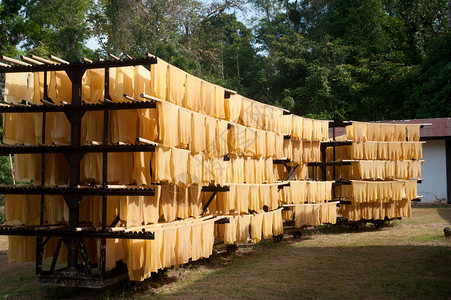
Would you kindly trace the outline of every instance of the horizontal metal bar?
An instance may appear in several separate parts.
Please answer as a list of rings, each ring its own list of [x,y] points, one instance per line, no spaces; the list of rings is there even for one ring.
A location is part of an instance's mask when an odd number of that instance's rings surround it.
[[[230,187],[228,186],[203,186],[201,191],[204,192],[225,192],[230,191]]]
[[[144,143],[150,145],[158,146],[158,143],[152,141],[139,137],[137,137],[136,140],[136,142]]]
[[[284,159],[275,159],[273,160],[273,164],[281,164],[290,163],[291,161],[290,159],[286,158]]]
[[[60,145],[56,146],[50,145],[22,146],[8,146],[0,145],[0,156],[3,156],[11,154],[18,154],[41,153],[69,153],[77,151],[87,153],[115,152],[154,152],[156,147],[155,145],[143,144],[145,145],[134,145],[130,144],[122,145],[101,145],[84,145],[79,147],[75,147],[67,145]]]
[[[331,121],[333,122],[329,122],[329,128],[344,127],[352,125],[352,122],[350,121]]]
[[[339,200],[339,203],[342,204],[352,205],[353,204],[352,201],[346,200]]]
[[[92,230],[93,231],[80,231],[58,230],[49,230],[26,228],[0,228],[0,235],[19,236],[49,236],[56,237],[79,238],[100,238],[135,239],[154,239],[154,233],[150,232],[137,231],[133,232],[104,232]]]
[[[42,187],[38,186],[36,187],[30,186],[24,187],[26,186],[0,186],[0,194],[7,194],[30,195],[65,195],[69,194],[74,195],[113,195],[124,196],[128,195],[143,196],[155,196],[155,190],[148,188],[125,188],[115,189],[93,188],[72,188],[50,187]]]
[[[141,101],[139,102],[104,102],[100,104],[92,104],[74,105],[70,104],[66,105],[35,105],[5,106],[0,106],[0,113],[21,113],[44,112],[65,112],[88,111],[103,111],[106,109],[112,110],[133,109],[145,109],[156,108],[156,103],[152,101]]]
[[[9,73],[32,72],[57,71],[62,71],[78,69],[88,69],[120,67],[142,65],[157,64],[157,58],[153,57],[149,57],[147,58],[136,59],[130,60],[130,59],[115,61],[104,61],[82,62],[72,62],[69,64],[48,64],[32,66],[0,67],[0,73]]]
[[[123,97],[128,100],[131,101],[137,102],[141,102],[142,100],[136,98],[126,94],[123,94]]]
[[[340,185],[350,185],[352,184],[351,181],[347,181],[337,180],[334,182],[333,181],[333,185],[339,186]]]
[[[290,182],[284,182],[286,183],[278,184],[278,189],[280,190],[284,188],[282,187],[289,187],[290,186]]]
[[[223,218],[222,218],[218,220],[215,221],[215,224],[225,224],[230,223],[230,222],[229,218],[225,217]]]
[[[336,140],[334,141],[327,141],[321,142],[321,147],[324,148],[335,146],[341,146],[348,145],[352,145],[353,142],[348,140]]]
[[[339,166],[346,165],[350,165],[353,163],[350,161],[336,161],[332,162],[311,162],[307,164],[309,167],[312,166]]]

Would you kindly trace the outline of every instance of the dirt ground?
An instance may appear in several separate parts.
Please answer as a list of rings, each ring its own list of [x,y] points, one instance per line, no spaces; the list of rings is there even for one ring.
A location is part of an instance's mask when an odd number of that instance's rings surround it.
[[[417,207],[413,209],[413,217],[392,223],[381,229],[376,229],[370,224],[357,231],[351,231],[345,226],[325,226],[294,240],[291,235],[286,235],[282,243],[274,243],[272,239],[253,246],[241,247],[230,256],[225,253],[215,255],[209,259],[190,263],[176,269],[166,270],[164,273],[142,282],[124,282],[117,286],[102,290],[73,289],[53,287],[42,287],[37,284],[34,272],[34,263],[18,264],[8,264],[7,253],[7,238],[0,236],[0,298],[10,299],[77,298],[87,299],[98,298],[125,299],[130,298],[137,299],[153,297],[175,299],[215,299],[219,298],[236,299],[259,299],[314,298],[327,299],[350,298],[377,299],[396,298],[429,299],[450,299],[451,287],[449,283],[451,276],[451,240],[443,238],[443,228],[451,225],[451,206]]]

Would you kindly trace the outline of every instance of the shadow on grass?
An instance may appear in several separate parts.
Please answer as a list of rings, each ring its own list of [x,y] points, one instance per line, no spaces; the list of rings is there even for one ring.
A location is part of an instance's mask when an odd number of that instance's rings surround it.
[[[203,298],[207,299],[220,298],[364,298],[402,298],[447,299],[451,293],[449,282],[451,271],[448,264],[451,259],[451,248],[443,246],[434,247],[426,246],[377,246],[355,247],[300,247],[295,243],[283,243],[261,252],[257,251],[234,258],[234,262],[229,265],[225,264],[218,268],[213,264],[211,272],[207,272],[197,280],[181,285],[178,289],[162,292],[158,296],[173,298]]]
[[[124,282],[112,288],[101,290],[36,287],[24,285],[22,289],[8,292],[2,289],[17,284],[5,278],[0,279],[3,298],[28,298],[32,296],[36,299],[74,298],[83,299],[104,298],[128,298],[153,297],[193,299],[244,298],[248,299],[277,298],[389,298],[446,299],[451,293],[449,282],[451,271],[448,264],[451,260],[451,248],[446,246],[376,246],[354,247],[312,247],[304,240],[295,241],[289,239],[276,244],[271,241],[265,241],[249,249],[241,250],[229,257],[225,255],[217,255],[210,258],[186,264],[183,268],[162,272],[143,282]],[[26,282],[28,277],[34,276],[33,272],[24,272],[17,280]]]
[[[451,225],[451,205],[448,205],[444,206],[436,208],[438,213],[442,219],[446,222]]]

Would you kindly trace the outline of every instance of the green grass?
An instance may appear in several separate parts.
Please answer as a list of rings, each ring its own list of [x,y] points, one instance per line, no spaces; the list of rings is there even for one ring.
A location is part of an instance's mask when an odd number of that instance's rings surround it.
[[[409,239],[412,241],[437,241],[445,239],[444,235],[442,234],[424,234],[426,235],[414,236]]]
[[[36,280],[34,269],[28,268],[15,274],[15,276],[6,276],[0,280],[1,285],[2,287],[0,293],[0,297],[5,299],[13,297],[17,297],[26,294],[33,294],[36,288],[35,282]]]

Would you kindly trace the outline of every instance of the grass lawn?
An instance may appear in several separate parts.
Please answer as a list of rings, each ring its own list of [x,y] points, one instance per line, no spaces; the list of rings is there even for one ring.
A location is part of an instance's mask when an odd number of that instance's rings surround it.
[[[413,218],[395,222],[390,226],[376,230],[370,225],[355,232],[339,226],[321,228],[316,232],[296,240],[288,237],[278,244],[268,240],[252,247],[241,248],[230,256],[219,254],[207,260],[191,263],[177,269],[169,270],[162,276],[139,283],[126,282],[115,288],[99,291],[93,291],[81,289],[66,289],[50,287],[39,287],[33,275],[34,264],[12,264],[2,270],[2,266],[7,262],[6,255],[0,255],[0,298],[18,297],[49,298],[67,297],[98,298],[147,298],[151,296],[157,298],[188,298],[192,299],[243,298],[251,299],[274,298],[360,298],[392,298],[449,299],[451,295],[451,240],[443,238],[443,228],[451,225],[451,207],[447,207],[422,207],[413,209]]]

